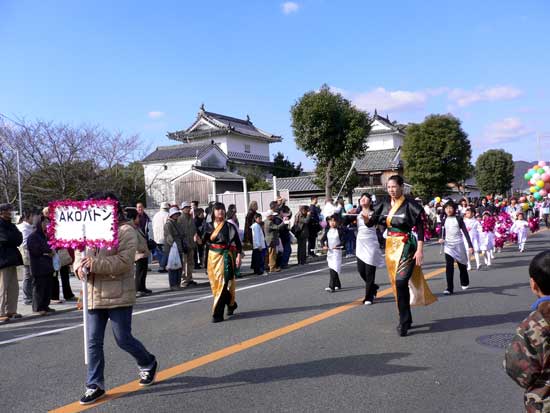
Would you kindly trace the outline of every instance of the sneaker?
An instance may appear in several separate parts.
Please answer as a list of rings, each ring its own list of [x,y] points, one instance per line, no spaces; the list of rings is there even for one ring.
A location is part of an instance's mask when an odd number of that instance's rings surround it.
[[[139,377],[140,375],[139,385],[142,386],[149,386],[153,384],[158,368],[158,362],[155,360],[153,367],[149,369],[144,369],[140,370]]]
[[[60,300],[52,300],[51,303],[54,304],[60,304],[64,303],[64,300],[58,299]]]
[[[334,289],[329,288],[331,287],[326,287],[324,290],[328,292],[334,292]]]
[[[340,287],[335,287],[334,289],[336,290],[340,290],[342,288]]]
[[[445,290],[444,290],[443,294],[446,295],[450,295],[453,293],[451,292],[447,289]]]
[[[84,394],[81,398],[79,402],[82,405],[87,405],[92,404],[101,398],[105,396],[105,391],[97,386],[98,385],[91,385],[91,386],[87,388]]]
[[[43,316],[45,316],[49,313],[46,311],[36,311],[38,312],[33,312],[34,315]]]
[[[471,271],[472,269],[471,265],[468,265],[467,267],[467,271]]]
[[[374,303],[371,301],[366,300],[365,302],[364,300],[364,305],[369,306],[367,305],[371,305]]]
[[[7,316],[12,319],[18,319],[22,318],[22,315],[18,313],[8,313]]]
[[[146,293],[143,291],[138,291],[136,294],[136,298],[138,298],[146,296]]]
[[[469,285],[465,285],[467,286],[461,286],[462,290],[467,290],[469,287]]]

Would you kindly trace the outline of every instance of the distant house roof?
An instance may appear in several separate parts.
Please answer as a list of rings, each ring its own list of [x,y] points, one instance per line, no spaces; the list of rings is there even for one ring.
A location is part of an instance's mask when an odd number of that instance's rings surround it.
[[[201,168],[194,165],[191,169],[176,177],[171,180],[175,181],[191,173],[198,173],[212,178],[217,181],[243,181],[244,177],[235,173],[229,172],[225,170],[217,169]]]
[[[188,142],[194,139],[227,134],[236,134],[259,139],[269,142],[278,142],[283,141],[281,137],[264,131],[256,127],[247,115],[247,119],[241,119],[217,113],[206,111],[203,104],[197,114],[197,118],[191,126],[185,130],[173,132],[167,134],[168,138],[180,141]],[[206,123],[207,127],[203,127]]]
[[[396,132],[404,134],[405,133],[404,128],[404,126],[399,124],[395,122],[390,121],[389,116],[384,117],[378,114],[375,108],[375,112],[373,118],[373,122],[378,121],[385,126],[391,129],[392,132]],[[388,133],[388,131],[380,130],[382,131],[372,131],[369,133],[374,134],[381,134]]]
[[[366,151],[364,156],[356,162],[356,170],[359,172],[369,172],[378,171],[395,170],[401,168],[401,163],[399,159],[400,148],[393,148],[390,149]]]
[[[305,175],[301,176],[282,178],[277,178],[276,182],[277,186],[277,189],[285,189],[291,192],[310,192],[308,191],[318,192],[322,190],[314,183],[315,175]]]
[[[225,155],[218,145],[210,143],[206,144],[202,143],[203,144],[184,144],[168,146],[157,147],[156,150],[145,157],[141,162],[150,162],[172,160],[180,160],[200,158],[204,154],[213,148],[215,148]]]

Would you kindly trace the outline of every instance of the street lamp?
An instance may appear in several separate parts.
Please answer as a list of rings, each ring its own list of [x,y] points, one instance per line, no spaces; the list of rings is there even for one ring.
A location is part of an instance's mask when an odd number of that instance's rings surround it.
[[[22,209],[22,196],[21,181],[20,162],[20,158],[19,151],[10,144],[8,142],[4,137],[0,135],[0,137],[3,141],[10,149],[16,153],[17,174],[18,182],[18,198],[19,210],[19,214],[21,217],[23,212]]]

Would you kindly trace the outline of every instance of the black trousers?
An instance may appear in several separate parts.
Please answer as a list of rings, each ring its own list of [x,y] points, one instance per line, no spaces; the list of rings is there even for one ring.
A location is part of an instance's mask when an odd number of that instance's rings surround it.
[[[197,248],[195,250],[194,262],[195,266],[202,265],[204,260],[204,245],[200,244],[201,245],[197,244]]]
[[[317,237],[318,233],[319,232],[314,229],[316,228],[309,228],[308,245],[308,254],[314,254],[314,252],[317,246],[316,245]]]
[[[66,300],[75,297],[74,293],[72,291],[70,283],[70,275],[69,277],[70,270],[70,266],[67,265],[60,268],[60,272],[55,272],[53,278],[52,276],[53,281],[51,287],[51,300],[60,300],[59,275],[61,279],[62,290],[64,299]]]
[[[145,292],[147,286],[145,285],[148,267],[148,257],[143,258],[139,259],[135,262],[135,282],[136,292]]]
[[[376,267],[368,264],[357,258],[357,267],[360,277],[364,280],[366,285],[364,301],[373,301],[375,294],[379,287],[375,283],[375,279]]]
[[[453,293],[454,289],[454,263],[455,261],[453,257],[448,254],[445,254],[446,264],[446,270],[447,288],[449,292]],[[457,261],[457,264],[459,268],[460,276],[460,280],[461,286],[469,286],[469,276],[466,265],[462,264]]]
[[[38,277],[33,277],[33,288],[32,307],[34,312],[42,311],[46,311],[50,305],[52,285],[54,284],[54,279],[56,283],[58,278],[54,278],[52,273],[44,276]],[[57,287],[59,290],[59,285]]]
[[[341,285],[338,273],[332,269],[330,269],[330,275],[329,288],[333,290],[337,287],[340,289],[341,289]]]
[[[225,305],[229,306],[231,298],[231,295],[228,289],[228,286],[226,282],[222,291],[222,292],[213,312],[213,318],[218,319],[223,319],[224,315]]]
[[[297,251],[298,263],[299,265],[306,264],[307,260],[307,246],[308,238],[303,237],[299,237],[298,240],[298,246]]]
[[[413,258],[413,263],[411,263],[408,270],[403,274],[396,274],[396,280],[397,302],[399,314],[399,326],[405,326],[409,329],[412,323],[412,316],[410,304],[410,300],[409,281],[412,276],[415,267]]]

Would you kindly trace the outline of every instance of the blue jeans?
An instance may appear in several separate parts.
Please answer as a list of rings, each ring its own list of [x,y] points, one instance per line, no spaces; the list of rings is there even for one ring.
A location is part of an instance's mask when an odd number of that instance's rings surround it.
[[[181,268],[177,270],[168,270],[169,286],[171,287],[175,287],[180,286],[182,278],[182,270]]]
[[[283,251],[281,261],[281,267],[287,267],[289,262],[290,257],[292,252],[292,245],[289,238],[289,240],[287,241],[282,241],[283,247]]]
[[[89,310],[87,319],[88,323],[88,337],[89,361],[87,375],[87,386],[96,385],[103,389],[105,388],[104,381],[104,373],[105,363],[103,347],[104,343],[105,328],[109,319],[111,320],[112,330],[118,346],[133,356],[140,368],[145,369],[152,368],[156,358],[146,350],[142,343],[133,337],[131,333],[132,307],[129,307],[121,307],[110,309],[103,309]]]

